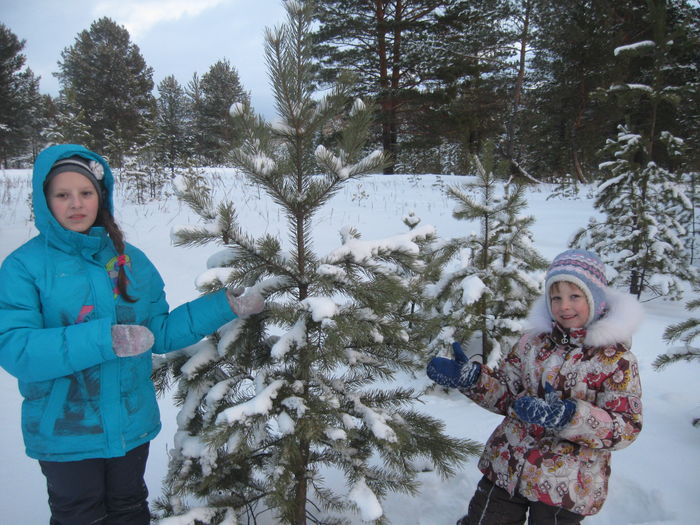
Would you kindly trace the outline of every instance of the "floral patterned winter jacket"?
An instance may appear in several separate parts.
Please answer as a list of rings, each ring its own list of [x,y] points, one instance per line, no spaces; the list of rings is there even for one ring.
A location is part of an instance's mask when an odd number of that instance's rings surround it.
[[[527,499],[563,508],[582,515],[591,515],[599,512],[607,496],[611,451],[624,448],[634,441],[642,427],[641,387],[637,362],[629,347],[631,337],[642,319],[642,307],[630,296],[608,288],[606,292],[609,312],[587,328],[566,334],[551,322],[543,297],[535,305],[529,319],[534,329],[523,337],[495,371],[483,366],[479,380],[471,389],[461,391],[485,409],[507,416],[489,438],[479,464],[480,470],[493,482],[511,493],[517,492]],[[513,401],[522,396],[544,397],[546,383],[551,384],[562,399],[570,398],[576,400],[576,410],[571,421],[560,430],[553,430],[522,422],[511,408]]]

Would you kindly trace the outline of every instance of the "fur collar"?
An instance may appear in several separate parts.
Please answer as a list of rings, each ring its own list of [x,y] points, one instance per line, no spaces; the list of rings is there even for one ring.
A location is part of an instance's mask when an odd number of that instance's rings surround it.
[[[640,303],[633,296],[608,287],[605,291],[608,311],[603,317],[592,323],[587,327],[584,342],[585,346],[606,346],[621,343],[629,346],[633,335],[643,320],[644,312]],[[533,305],[527,320],[529,331],[536,333],[550,332],[552,328],[552,321],[545,302],[545,297],[541,296]]]

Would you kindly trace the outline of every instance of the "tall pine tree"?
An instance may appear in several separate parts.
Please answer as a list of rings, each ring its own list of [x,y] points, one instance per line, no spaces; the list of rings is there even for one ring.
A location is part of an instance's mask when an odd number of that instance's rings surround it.
[[[4,24],[0,24],[0,163],[3,167],[20,166],[19,162],[25,159],[29,163],[33,162],[32,151],[42,116],[38,110],[43,106],[39,93],[39,80],[29,68],[24,68],[26,57],[21,53],[26,43],[20,39],[8,28]]]
[[[509,105],[508,92],[517,75],[512,66],[513,44],[512,2],[501,0],[449,0],[435,10],[433,18],[424,27],[425,32],[406,41],[407,54],[412,57],[411,76],[420,79],[419,87],[403,96],[403,110],[400,123],[403,136],[402,149],[429,149],[435,151],[435,145],[443,142],[458,147],[461,153],[456,170],[448,171],[440,158],[442,173],[463,173],[471,169],[471,160],[474,154],[478,154],[490,139],[501,134]],[[437,152],[440,157],[444,157],[444,152]]]
[[[620,127],[616,138],[608,140],[604,152],[610,160],[599,165],[606,178],[598,187],[595,206],[604,216],[604,220],[591,219],[588,226],[575,235],[572,244],[588,248],[602,256],[617,273],[613,281],[626,286],[630,293],[640,297],[646,292],[648,298],[663,296],[672,299],[681,299],[685,283],[694,283],[698,277],[697,269],[691,264],[689,232],[693,223],[693,203],[687,194],[686,177],[683,171],[684,140],[674,134],[678,124],[676,114],[686,86],[677,84],[680,77],[675,71],[684,65],[678,62],[668,4],[663,0],[648,0],[645,15],[648,38],[616,48],[614,52],[622,67],[631,77],[612,86],[608,92],[623,110],[626,122]]]
[[[79,33],[73,45],[62,51],[59,72],[55,74],[61,84],[60,95],[64,118],[72,128],[72,119],[77,119],[87,130],[82,143],[94,150],[108,154],[113,165],[120,166],[124,156],[132,147],[144,145],[148,140],[149,127],[154,116],[155,102],[152,92],[153,88],[152,69],[146,63],[137,46],[131,42],[129,32],[109,18],[103,17],[92,23],[89,29]]]
[[[173,176],[177,166],[187,165],[192,154],[192,112],[187,98],[183,89],[173,75],[163,79],[158,86],[159,96],[157,102],[157,109],[155,125],[154,147],[156,154],[156,159],[158,163],[168,168]]]
[[[399,370],[412,370],[414,350],[408,337],[405,304],[411,293],[401,276],[415,264],[418,241],[431,236],[431,228],[423,228],[385,240],[364,241],[353,227],[341,231],[342,246],[322,258],[313,252],[313,217],[347,181],[382,168],[387,159],[379,152],[363,151],[372,113],[360,102],[348,105],[348,86],[340,86],[319,100],[313,90],[309,34],[311,15],[309,2],[287,1],[288,24],[266,34],[266,51],[279,119],[273,126],[254,115],[247,104],[235,104],[231,110],[246,132],[244,143],[235,153],[238,166],[280,207],[289,228],[288,250],[280,239],[268,236],[255,240],[240,230],[232,203],[215,204],[211,191],[199,192],[197,182],[181,187],[188,200],[208,224],[198,229],[180,229],[176,234],[180,244],[223,243],[227,250],[210,259],[210,271],[199,281],[203,290],[228,285],[255,287],[269,299],[265,312],[248,320],[237,320],[204,342],[170,359],[182,404],[163,508],[170,514],[187,514],[183,499],[192,494],[203,500],[203,507],[189,511],[204,523],[234,522],[237,514],[255,515],[270,508],[280,523],[342,523],[342,518],[323,517],[324,512],[358,511],[364,521],[383,522],[380,500],[390,491],[417,492],[418,458],[428,458],[440,474],[447,475],[476,448],[473,443],[446,437],[440,422],[412,408],[419,394],[392,381]],[[348,491],[329,486],[323,480],[328,469],[342,472]]]
[[[379,136],[384,152],[391,156],[392,163],[397,160],[402,144],[409,140],[436,145],[441,141],[428,141],[435,132],[436,125],[430,128],[429,123],[438,122],[458,123],[461,116],[445,109],[447,99],[470,81],[464,77],[477,78],[473,83],[492,86],[490,74],[497,60],[488,60],[500,53],[491,46],[499,32],[493,22],[505,2],[498,0],[379,0],[372,2],[361,0],[318,0],[315,15],[319,25],[313,36],[319,44],[316,50],[322,81],[333,80],[348,70],[356,73],[355,94],[370,98],[378,107]],[[433,112],[440,106],[439,119],[424,118],[424,112]],[[437,85],[439,92],[427,97],[421,96]],[[385,168],[385,173],[394,173],[394,165]],[[493,91],[487,95],[489,103],[493,103]],[[465,112],[469,102],[465,100],[461,108]],[[482,61],[477,55],[489,57]],[[490,88],[486,86],[481,95]]]
[[[199,113],[194,120],[196,126],[195,131],[199,137],[201,148],[200,153],[208,164],[219,165],[224,163],[227,159],[227,153],[233,148],[237,147],[240,141],[239,132],[228,110],[233,103],[249,103],[249,95],[244,90],[235,67],[231,66],[228,60],[220,60],[211,66],[208,72],[203,75],[198,85],[201,97],[197,103],[193,105],[193,110]]]
[[[546,173],[550,177],[584,183],[592,180],[601,136],[609,135],[610,121],[620,116],[613,104],[606,105],[593,96],[596,89],[609,86],[616,66],[612,51],[620,40],[621,5],[627,3],[590,0],[574,0],[566,2],[545,2],[538,0],[533,5],[531,22],[533,27],[532,54],[528,66],[528,86],[521,124],[526,131],[519,137],[524,147],[522,163],[533,173]]]

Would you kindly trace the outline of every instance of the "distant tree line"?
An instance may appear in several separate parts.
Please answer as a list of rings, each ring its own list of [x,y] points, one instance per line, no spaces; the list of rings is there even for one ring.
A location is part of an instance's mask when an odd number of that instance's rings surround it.
[[[492,142],[509,175],[526,180],[590,182],[604,176],[598,169],[607,139],[616,137],[620,125],[647,138],[649,158],[668,169],[698,172],[700,161],[700,7],[690,0],[575,0],[560,3],[535,0],[315,0],[313,41],[316,84],[322,88],[350,75],[355,95],[376,105],[371,144],[382,148],[391,159],[385,173],[463,173],[474,169],[470,161]],[[177,166],[230,164],[226,152],[235,147],[241,135],[227,109],[234,103],[250,101],[234,66],[224,58],[183,86],[171,75],[154,87],[153,73],[125,28],[103,17],[78,34],[73,44],[62,51],[56,74],[61,87],[57,97],[39,94],[39,80],[25,64],[24,45],[8,27],[0,25],[0,163],[5,167],[29,165],[39,149],[51,142],[74,141],[101,151],[118,167],[135,155],[172,170]],[[683,142],[683,157],[670,159],[659,134],[662,129]]]
[[[128,30],[108,18],[100,18],[77,36],[73,45],[63,50],[55,75],[61,84],[58,97],[38,94],[38,79],[29,68],[22,69],[26,60],[21,51],[25,45],[5,26],[0,24],[0,89],[2,93],[0,116],[1,163],[5,167],[29,165],[40,148],[50,143],[65,142],[81,143],[107,156],[115,166],[123,167],[137,157],[167,168],[192,165],[219,165],[226,162],[225,154],[235,143],[237,133],[228,111],[232,103],[247,101],[250,96],[243,89],[236,69],[225,59],[218,61],[200,78],[196,72],[186,86],[181,86],[173,75],[159,82],[154,96],[153,69],[147,65],[136,45],[131,42]]]

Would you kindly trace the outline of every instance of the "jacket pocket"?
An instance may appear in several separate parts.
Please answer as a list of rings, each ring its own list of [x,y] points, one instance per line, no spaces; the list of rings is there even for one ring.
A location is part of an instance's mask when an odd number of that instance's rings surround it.
[[[50,436],[54,434],[55,423],[61,414],[66,401],[70,385],[70,380],[66,377],[62,377],[55,380],[48,399],[43,411],[39,425],[39,432],[41,435]]]

